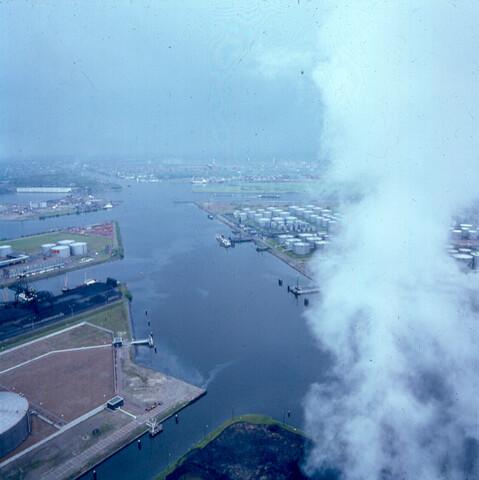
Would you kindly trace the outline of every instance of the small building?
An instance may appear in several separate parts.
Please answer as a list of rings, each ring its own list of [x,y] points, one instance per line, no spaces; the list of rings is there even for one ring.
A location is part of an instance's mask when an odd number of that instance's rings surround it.
[[[115,396],[107,402],[107,408],[113,411],[114,411],[123,406],[124,402],[123,398],[119,396]]]
[[[122,347],[123,343],[122,337],[115,337],[113,340],[113,346],[116,348]]]

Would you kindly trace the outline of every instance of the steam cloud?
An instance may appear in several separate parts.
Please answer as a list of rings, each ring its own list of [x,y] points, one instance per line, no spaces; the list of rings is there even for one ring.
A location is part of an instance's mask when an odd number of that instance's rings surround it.
[[[320,346],[330,351],[335,362],[328,382],[313,385],[305,401],[307,428],[317,440],[305,464],[307,473],[335,470],[345,479],[479,479],[479,448],[478,435],[479,315],[472,299],[479,289],[477,274],[465,275],[445,253],[452,213],[462,206],[469,205],[479,192],[479,5],[475,2],[356,2],[325,6],[320,42],[321,60],[315,73],[325,109],[321,156],[329,160],[328,179],[344,192],[360,192],[353,203],[344,196],[344,228],[327,257],[318,257],[315,267],[323,295],[307,318]]]

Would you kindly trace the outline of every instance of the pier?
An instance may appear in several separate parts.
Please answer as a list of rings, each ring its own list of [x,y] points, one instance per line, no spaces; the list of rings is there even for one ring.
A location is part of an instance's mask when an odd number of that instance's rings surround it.
[[[131,343],[131,345],[146,345],[152,348],[154,347],[153,335],[152,337],[151,333],[147,339],[133,340]]]
[[[296,297],[302,295],[316,294],[319,293],[319,287],[311,286],[302,287],[300,286],[296,286],[292,287],[288,286],[288,291],[294,294]]]

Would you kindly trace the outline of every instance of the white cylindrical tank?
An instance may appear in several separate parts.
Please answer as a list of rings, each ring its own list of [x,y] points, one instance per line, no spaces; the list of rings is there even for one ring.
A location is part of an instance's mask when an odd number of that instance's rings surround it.
[[[263,215],[260,213],[255,213],[253,218],[256,223],[258,223],[258,222],[262,217],[263,219]]]
[[[283,246],[284,246],[287,240],[294,238],[294,236],[290,234],[281,234],[283,235],[279,235],[278,240],[279,244]]]
[[[258,223],[261,228],[269,229],[271,225],[271,220],[268,218],[261,218]]]
[[[233,215],[235,219],[239,219],[240,215],[240,211],[236,210],[233,213]]]
[[[12,253],[12,247],[9,245],[3,245],[1,246],[0,247],[0,259],[1,257],[5,257],[8,255]]]
[[[0,392],[0,458],[2,458],[19,446],[28,436],[31,429],[29,409],[29,403],[24,397],[12,392]]]
[[[87,253],[87,243],[85,242],[75,242],[71,244],[70,245],[70,251],[71,255],[83,255]]]
[[[451,235],[453,239],[460,239],[462,234],[462,231],[458,229],[456,229],[452,231],[452,235]]]
[[[463,264],[472,268],[473,264],[473,259],[474,259],[473,255],[468,254],[464,253],[453,254],[453,258],[459,262]]]
[[[51,248],[55,246],[55,244],[51,243],[46,243],[48,244],[43,244],[41,247],[42,254],[45,255],[49,254],[51,250]]]
[[[250,210],[248,211],[247,212],[247,218],[250,219],[254,219],[255,211]]]
[[[66,240],[61,240],[56,243],[59,245],[69,245],[73,243],[75,243],[75,241],[70,239],[64,239]]]
[[[243,222],[247,220],[248,216],[247,217],[247,212],[241,212],[239,215],[239,219]]]
[[[276,222],[276,224],[284,224],[284,219],[281,217],[274,217],[273,216],[272,221]]]
[[[290,212],[286,211],[281,211],[280,213],[279,211],[279,216],[286,219],[287,218],[290,216]]]
[[[286,249],[292,250],[294,244],[298,242],[298,239],[293,237],[288,239],[287,239],[284,246],[285,246]]]
[[[267,211],[263,212],[263,218],[267,218],[271,219],[272,217],[272,212],[270,211]]]
[[[321,240],[316,240],[315,243],[315,249],[318,251],[323,251],[325,247],[328,243],[327,241]]]
[[[64,258],[66,258],[70,257],[70,246],[68,245],[58,245],[53,247],[52,247],[50,251],[51,251],[52,255],[58,256]]]
[[[293,253],[297,255],[306,255],[310,253],[311,249],[310,245],[306,242],[298,242],[293,244]]]
[[[472,253],[471,251],[472,258],[473,256],[473,260],[472,267],[476,270],[478,270],[479,268],[479,252],[477,251],[473,251]]]

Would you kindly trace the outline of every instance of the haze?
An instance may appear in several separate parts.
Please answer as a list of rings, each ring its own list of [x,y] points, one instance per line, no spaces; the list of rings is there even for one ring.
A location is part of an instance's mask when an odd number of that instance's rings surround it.
[[[0,118],[0,157],[41,157],[70,155],[78,159],[98,155],[198,157],[232,159],[245,158],[315,156],[318,146],[319,108],[317,90],[312,79],[316,35],[319,19],[317,5],[310,2],[261,2],[252,7],[250,2],[182,2],[178,1],[146,2],[27,2],[5,2],[1,5],[0,62],[3,67],[0,82],[1,109]]]

